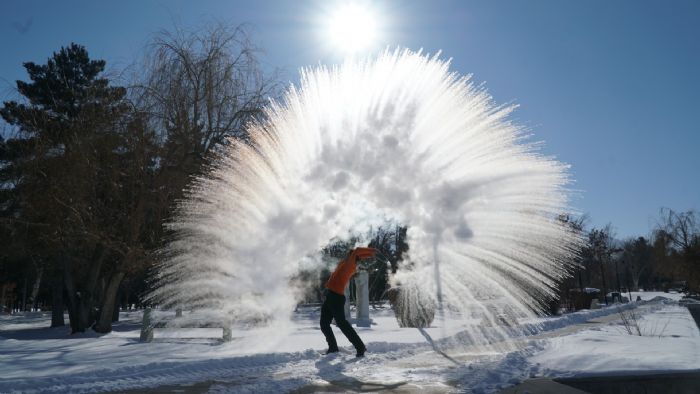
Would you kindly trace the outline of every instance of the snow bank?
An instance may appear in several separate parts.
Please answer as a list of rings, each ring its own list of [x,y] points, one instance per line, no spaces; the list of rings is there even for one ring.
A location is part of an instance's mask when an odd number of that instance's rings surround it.
[[[666,305],[662,308],[654,310],[650,313],[642,316],[639,323],[643,336],[629,335],[620,324],[605,326],[551,339],[544,350],[530,358],[530,362],[540,367],[543,374],[548,376],[597,375],[629,373],[644,371],[663,372],[675,370],[689,370],[700,369],[700,332],[686,308],[672,305]]]

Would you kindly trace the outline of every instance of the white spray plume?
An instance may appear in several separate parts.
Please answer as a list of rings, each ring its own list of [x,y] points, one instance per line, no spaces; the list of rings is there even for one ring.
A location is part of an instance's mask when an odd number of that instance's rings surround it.
[[[161,304],[208,311],[223,321],[268,321],[271,317],[288,319],[295,302],[288,280],[302,261],[307,261],[333,238],[342,238],[392,220],[408,225],[409,253],[392,281],[401,283],[409,302],[424,303],[440,299],[441,308],[467,317],[483,312],[483,322],[496,324],[498,312],[507,309],[519,316],[530,315],[553,290],[555,281],[568,274],[580,238],[556,217],[568,210],[566,165],[537,153],[535,145],[524,141],[524,130],[507,118],[515,107],[494,105],[490,94],[467,78],[449,72],[449,62],[406,50],[396,50],[362,62],[348,61],[340,67],[304,69],[299,88],[291,87],[282,101],[268,106],[266,122],[249,125],[250,144],[232,139],[206,175],[196,179],[169,226],[176,236],[168,246],[150,299]],[[483,331],[467,334],[474,343],[484,337]]]

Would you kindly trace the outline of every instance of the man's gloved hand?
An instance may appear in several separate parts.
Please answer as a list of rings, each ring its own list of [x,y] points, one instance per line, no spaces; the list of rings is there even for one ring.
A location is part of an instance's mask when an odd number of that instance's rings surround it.
[[[365,247],[359,247],[354,249],[352,253],[357,257],[360,259],[366,259],[373,258],[377,252],[377,249],[373,248]]]

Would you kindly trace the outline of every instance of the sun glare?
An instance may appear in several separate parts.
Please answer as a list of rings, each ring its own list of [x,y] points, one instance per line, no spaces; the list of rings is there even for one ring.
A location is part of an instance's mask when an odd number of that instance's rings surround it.
[[[348,53],[354,53],[366,49],[372,45],[376,39],[377,29],[377,25],[375,17],[369,8],[360,4],[347,4],[340,7],[331,14],[328,23],[328,34],[334,49]]]

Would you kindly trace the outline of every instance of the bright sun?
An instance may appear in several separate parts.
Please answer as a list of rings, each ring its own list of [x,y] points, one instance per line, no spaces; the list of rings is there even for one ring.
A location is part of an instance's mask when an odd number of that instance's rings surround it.
[[[365,49],[372,45],[376,39],[377,29],[376,19],[370,9],[360,4],[346,4],[334,11],[331,15],[328,21],[328,32],[331,43],[335,49],[348,53],[354,53]]]

